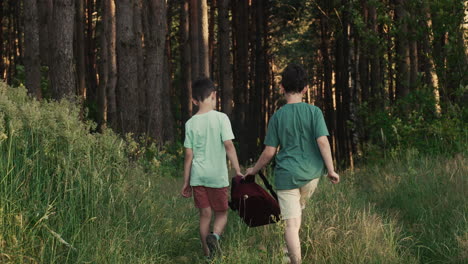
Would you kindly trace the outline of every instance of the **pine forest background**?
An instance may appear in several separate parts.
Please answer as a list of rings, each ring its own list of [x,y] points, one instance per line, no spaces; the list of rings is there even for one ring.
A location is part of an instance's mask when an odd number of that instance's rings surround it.
[[[183,139],[183,123],[195,112],[190,100],[191,81],[202,75],[212,77],[219,89],[219,110],[229,114],[238,140],[240,155],[243,162],[256,157],[261,147],[269,117],[283,103],[278,92],[279,73],[290,62],[302,63],[307,69],[309,89],[305,101],[319,106],[323,110],[330,130],[333,152],[340,166],[347,167],[360,155],[363,144],[373,140],[396,141],[396,133],[403,133],[395,122],[408,119],[412,122],[426,122],[447,115],[467,101],[468,66],[466,1],[445,0],[333,1],[237,1],[215,0],[168,1],[148,0],[5,0],[0,2],[0,57],[0,72],[7,83],[26,86],[30,94],[39,99],[58,99],[75,96],[83,106],[84,114],[98,124],[97,131],[108,126],[122,134],[131,133],[154,141],[161,145]]]
[[[323,180],[305,213],[301,237],[305,263],[465,263],[468,258],[468,29],[468,1],[449,0],[83,0],[0,0],[0,101],[0,263],[203,263],[198,236],[198,217],[192,201],[179,196],[182,175],[184,124],[197,110],[190,100],[192,80],[207,75],[216,83],[218,94],[217,109],[229,115],[241,164],[248,167],[261,153],[269,117],[286,102],[279,91],[280,72],[291,62],[301,63],[307,72],[309,89],[303,100],[321,108],[325,116],[334,158],[342,180],[337,186]],[[231,211],[223,242],[224,257],[215,259],[211,263],[282,263],[283,226],[279,224],[250,230]],[[272,177],[270,165],[265,172]]]

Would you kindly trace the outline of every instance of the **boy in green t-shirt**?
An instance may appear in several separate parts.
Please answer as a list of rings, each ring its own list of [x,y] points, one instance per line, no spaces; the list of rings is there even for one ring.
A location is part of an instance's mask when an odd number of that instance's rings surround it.
[[[216,92],[212,81],[206,77],[194,81],[192,88],[192,100],[199,108],[198,112],[185,123],[185,142],[184,183],[180,194],[185,197],[190,197],[193,191],[195,206],[199,208],[200,226],[200,236],[205,256],[213,256],[220,251],[219,240],[227,222],[228,198],[228,188],[229,184],[226,160],[226,153],[237,175],[242,176],[239,165],[235,148],[232,142],[234,137],[228,115],[214,110],[216,106]],[[212,212],[213,210],[215,215],[213,233],[209,234]]]
[[[299,65],[291,64],[286,67],[282,74],[281,89],[285,94],[287,104],[273,114],[269,122],[267,133],[264,143],[266,147],[253,168],[247,169],[246,175],[254,175],[270,161],[275,156],[278,146],[280,148],[276,158],[276,165],[274,170],[277,192],[282,218],[286,221],[285,238],[291,263],[295,264],[301,262],[301,250],[299,236],[299,231],[301,224],[301,215],[307,199],[312,195],[318,183],[319,178],[324,172],[324,162],[327,169],[329,177],[332,183],[339,183],[339,176],[334,170],[330,147],[327,136],[329,135],[321,110],[317,107],[302,102],[302,97],[307,90],[305,70]]]

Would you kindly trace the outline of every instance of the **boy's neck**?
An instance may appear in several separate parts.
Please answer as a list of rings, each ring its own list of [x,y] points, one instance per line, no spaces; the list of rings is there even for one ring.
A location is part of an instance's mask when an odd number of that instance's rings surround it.
[[[291,104],[303,102],[302,101],[303,94],[301,93],[287,93],[286,92],[285,97],[287,101],[287,104]]]
[[[196,114],[203,114],[211,111],[214,110],[211,104],[209,103],[199,103],[199,109]]]

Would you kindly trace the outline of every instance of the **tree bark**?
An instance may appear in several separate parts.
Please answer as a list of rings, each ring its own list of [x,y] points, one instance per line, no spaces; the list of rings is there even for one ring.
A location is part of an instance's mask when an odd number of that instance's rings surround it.
[[[370,57],[370,82],[372,102],[372,108],[375,109],[379,108],[383,109],[384,103],[382,93],[380,63],[380,56],[381,58],[379,43],[375,42],[380,38],[379,36],[377,20],[377,11],[374,3],[370,3],[368,6],[368,14],[369,18],[368,25],[369,33],[373,35],[374,39],[370,43],[369,47]]]
[[[199,25],[198,2],[199,0],[190,0],[190,4],[189,8],[190,14],[190,26],[189,30],[190,34],[191,61],[191,68],[192,72],[191,75],[192,79],[196,79],[196,78],[200,77],[200,63],[199,42],[200,44],[199,37]]]
[[[248,132],[247,125],[247,120],[248,106],[247,108],[249,74],[248,73],[249,65],[248,61],[249,53],[249,5],[248,1],[232,1],[233,17],[233,36],[235,45],[233,46],[234,54],[234,97],[235,105],[234,132],[239,138],[246,137]],[[242,163],[247,161],[248,145],[246,142],[240,142],[240,147],[239,158]]]
[[[138,79],[138,93],[137,91],[138,102],[137,106],[135,106],[138,110],[138,115],[139,123],[141,124],[139,134],[148,132],[145,126],[148,114],[147,110],[146,105],[147,96],[145,86],[146,88],[146,68],[144,64],[145,57],[143,48],[144,46],[143,42],[144,38],[143,28],[144,26],[143,20],[147,19],[143,17],[143,13],[148,14],[149,10],[143,4],[143,0],[134,0],[134,12],[133,21],[135,34],[136,36],[135,41],[137,61],[137,66],[136,71]],[[150,25],[145,25],[146,28]]]
[[[208,11],[207,0],[198,0],[198,16],[199,20],[198,27],[199,25],[198,34],[199,38],[200,70],[200,74],[210,78],[210,69],[209,65],[210,61],[209,54],[209,40],[208,15]]]
[[[231,65],[230,41],[229,42],[230,35],[229,12],[229,0],[218,0],[218,38],[219,66],[219,74],[220,72],[219,80],[220,86],[222,90],[222,111],[232,118],[233,96],[232,70]]]
[[[98,115],[97,120],[98,126],[97,130],[101,132],[106,125],[106,91],[108,86],[109,74],[109,65],[108,61],[109,55],[109,44],[107,31],[109,30],[109,11],[109,7],[105,0],[101,1],[101,11],[102,15],[101,19],[102,27],[102,31],[100,35],[100,42],[99,71],[98,101]]]
[[[95,0],[87,0],[86,9],[87,7],[87,17],[86,44],[85,46],[86,50],[86,64],[87,74],[86,72],[87,86],[86,97],[88,101],[95,103],[97,102],[97,73],[96,66],[97,68],[96,60],[95,37],[95,28],[93,20],[93,14],[95,10]]]
[[[37,0],[24,0],[24,5],[28,7],[24,9],[25,25],[25,39],[24,43],[25,47],[24,61],[25,65],[26,81],[26,86],[28,90],[28,93],[32,95],[38,99],[42,99],[41,84],[41,80],[39,36],[39,22]]]
[[[75,47],[74,45],[75,51],[76,66],[77,76],[77,94],[80,96],[85,97],[86,91],[86,75],[85,52],[85,43],[84,39],[85,33],[85,25],[84,21],[85,17],[84,9],[85,5],[84,0],[75,0],[76,9],[76,13],[75,18],[76,16],[75,41]]]
[[[181,99],[182,123],[184,124],[192,115],[192,98],[191,79],[192,81],[191,72],[191,67],[190,58],[191,54],[190,50],[189,29],[189,0],[181,0],[183,1],[182,5],[180,9],[180,49],[181,59],[180,63],[181,73]]]
[[[117,113],[116,89],[117,85],[117,67],[116,44],[116,23],[115,8],[115,4],[114,0],[103,0],[103,4],[104,2],[106,7],[104,10],[105,15],[104,15],[107,19],[107,28],[103,31],[106,35],[107,41],[108,47],[107,45],[108,55],[107,60],[109,68],[109,74],[108,81],[106,89],[107,119],[107,123],[112,127],[116,129],[118,128],[117,121],[118,120]]]
[[[148,82],[147,89],[147,102],[149,118],[147,122],[148,126],[148,133],[159,145],[164,144],[165,139],[164,134],[164,116],[165,110],[163,107],[168,105],[163,102],[163,100],[169,100],[169,98],[164,97],[164,73],[166,34],[166,4],[165,0],[147,0],[148,2],[150,30],[145,46],[147,51],[146,57],[147,59],[146,63],[148,72],[147,78]]]
[[[219,76],[215,74],[218,63],[217,62],[217,56],[215,56],[216,43],[214,42],[217,40],[219,41],[219,37],[217,38],[216,38],[215,34],[216,16],[216,8],[218,4],[219,4],[217,0],[209,0],[209,20],[208,25],[209,31],[208,29],[209,43],[209,52],[208,54],[210,62],[209,67],[210,71],[210,75],[214,82],[216,83]]]
[[[435,72],[433,57],[430,44],[432,40],[430,36],[430,28],[432,23],[431,21],[429,9],[427,6],[424,6],[422,11],[423,13],[423,18],[420,22],[420,26],[424,29],[423,37],[421,41],[421,51],[422,55],[421,64],[424,74],[424,81],[426,85],[432,89],[437,89],[437,76]]]
[[[408,28],[407,21],[408,13],[405,9],[404,5],[406,0],[395,0],[395,21],[398,28],[398,32],[396,42],[397,58],[396,56],[397,64],[396,93],[396,98],[399,99],[403,98],[409,93],[410,77],[409,69],[410,63],[410,59],[408,37]]]
[[[409,47],[410,53],[409,51],[410,59],[410,69],[409,86],[411,91],[412,91],[416,90],[418,83],[418,75],[419,69],[418,71],[419,66],[418,57],[418,48],[416,39],[411,39],[409,42]]]
[[[320,47],[323,63],[324,73],[323,71],[324,93],[324,101],[325,109],[324,114],[327,126],[330,132],[330,143],[332,151],[336,154],[335,141],[334,135],[335,133],[335,116],[333,104],[332,77],[332,65],[328,49],[330,45],[329,19],[328,15],[321,13],[320,16],[321,40]]]
[[[138,73],[135,72],[137,68],[137,59],[136,36],[134,28],[134,12],[132,0],[119,0],[115,2],[116,4],[116,20],[117,62],[118,75],[117,84],[118,129],[122,134],[139,131],[138,112]]]
[[[361,102],[365,103],[369,102],[370,95],[369,80],[369,62],[368,47],[364,41],[362,40],[364,36],[359,36],[361,45],[359,47],[359,69],[358,73],[360,82]],[[369,8],[366,0],[361,2],[362,10],[362,14],[364,22],[367,23],[368,21],[369,11],[368,13]],[[360,34],[366,34],[365,33]]]
[[[52,0],[37,0],[39,15],[39,26],[40,52],[41,60],[42,64],[50,67],[49,58],[50,43],[49,40],[49,22],[52,15],[51,14],[53,6]]]
[[[165,36],[165,44],[164,61],[162,75],[163,73],[163,87],[162,98],[168,98],[165,100],[163,100],[163,113],[164,117],[163,124],[163,133],[164,143],[173,142],[174,138],[174,121],[172,111],[172,105],[171,100],[173,93],[173,89],[171,79],[173,69],[171,64],[172,60],[171,37],[169,30],[171,28],[174,11],[174,0],[168,0],[165,9],[161,11],[166,13]]]
[[[74,0],[58,0],[54,2],[52,14],[52,21],[49,28],[51,47],[50,54],[51,56],[50,61],[51,67],[50,71],[52,96],[55,99],[60,99],[64,97],[74,96],[75,86],[74,57],[73,46],[74,11]]]

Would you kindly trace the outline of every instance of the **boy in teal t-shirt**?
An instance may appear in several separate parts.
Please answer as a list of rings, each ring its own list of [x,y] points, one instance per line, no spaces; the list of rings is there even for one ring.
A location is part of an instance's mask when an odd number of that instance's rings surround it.
[[[312,195],[318,183],[319,178],[324,172],[325,166],[328,172],[328,176],[333,183],[339,183],[339,176],[334,170],[330,147],[327,136],[329,135],[321,110],[317,107],[302,102],[302,97],[307,90],[305,70],[300,66],[292,63],[282,73],[281,89],[285,94],[287,104],[273,114],[269,122],[267,133],[264,143],[267,146],[253,168],[247,170],[246,175],[254,175],[270,161],[275,156],[278,146],[280,150],[276,156],[276,165],[274,170],[277,192],[282,218],[286,221],[285,238],[291,263],[295,264],[301,262],[301,252],[299,236],[302,211],[305,207],[306,200]]]
[[[214,110],[216,106],[216,92],[212,81],[207,78],[201,78],[193,83],[192,89],[193,101],[199,108],[198,112],[185,123],[185,139],[184,184],[180,193],[185,197],[190,197],[193,191],[195,206],[199,208],[200,226],[200,236],[205,256],[213,256],[220,251],[219,240],[227,222],[228,198],[228,188],[229,184],[226,160],[226,154],[237,174],[242,176],[239,165],[235,148],[232,142],[234,137],[229,119],[226,114]],[[211,218],[213,210],[215,215],[213,233],[209,233]]]

